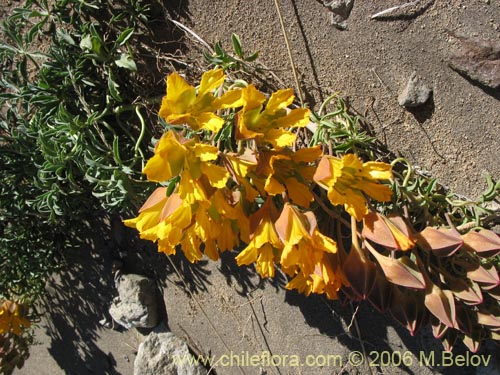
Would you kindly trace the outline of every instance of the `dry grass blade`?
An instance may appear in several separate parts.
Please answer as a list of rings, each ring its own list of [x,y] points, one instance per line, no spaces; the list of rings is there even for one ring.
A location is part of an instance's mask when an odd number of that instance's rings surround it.
[[[215,52],[212,48],[208,43],[192,30],[178,21],[171,19],[169,19],[170,21],[187,33],[193,37],[213,54]]]
[[[416,5],[422,0],[415,0],[415,1],[392,7],[385,10],[379,12],[371,16],[371,19],[377,19],[387,15],[397,10],[403,9],[412,6]]]

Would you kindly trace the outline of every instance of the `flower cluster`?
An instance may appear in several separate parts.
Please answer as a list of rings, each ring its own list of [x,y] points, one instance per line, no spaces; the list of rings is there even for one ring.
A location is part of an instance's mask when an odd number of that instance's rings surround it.
[[[256,270],[263,277],[274,277],[277,264],[291,279],[286,288],[295,289],[306,294],[323,293],[333,300],[343,285],[349,285],[343,271],[336,241],[321,231],[314,212],[314,188],[318,185],[328,191],[328,198],[333,205],[343,205],[346,211],[359,221],[368,214],[367,197],[382,201],[390,200],[392,190],[378,181],[392,178],[389,164],[374,162],[363,163],[356,155],[345,155],[340,158],[324,155],[321,146],[295,148],[296,129],[305,127],[309,121],[309,110],[304,108],[289,108],[295,99],[291,89],[276,91],[268,98],[253,85],[225,90],[225,74],[219,69],[204,73],[198,88],[189,85],[180,75],[173,73],[167,79],[167,90],[159,113],[168,123],[184,127],[191,136],[188,140],[178,132],[170,130],[161,137],[143,171],[147,179],[161,184],[142,206],[137,217],[125,221],[126,225],[138,229],[141,238],[156,242],[159,251],[170,255],[180,248],[191,263],[200,260],[204,254],[215,261],[223,251],[244,248],[236,257],[238,265],[256,264]],[[231,144],[238,145],[232,151],[221,146],[223,136]]]

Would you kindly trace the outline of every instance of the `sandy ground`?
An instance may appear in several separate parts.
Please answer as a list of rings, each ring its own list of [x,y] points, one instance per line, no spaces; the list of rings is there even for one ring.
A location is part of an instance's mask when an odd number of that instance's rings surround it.
[[[430,368],[421,361],[433,352],[440,353],[440,346],[431,336],[430,332],[423,332],[415,338],[388,317],[384,317],[365,304],[359,307],[343,306],[319,296],[307,298],[284,289],[285,278],[279,276],[273,281],[261,282],[253,269],[237,267],[229,253],[216,263],[203,262],[195,267],[176,257],[174,266],[181,272],[182,278],[164,258],[160,260],[149,245],[126,258],[132,264],[141,264],[141,273],[160,279],[159,286],[163,293],[167,314],[166,324],[177,335],[185,340],[198,355],[233,358],[228,366],[216,366],[214,372],[220,375],[246,374],[365,374],[368,370],[363,366],[353,366],[349,361],[354,353],[362,353],[359,337],[360,332],[366,350],[374,364],[381,353],[397,353],[405,357],[411,366],[395,366],[391,364],[373,369],[376,374],[433,374],[435,369],[444,374],[471,374],[471,368]],[[46,315],[36,332],[40,344],[33,347],[30,358],[23,369],[14,373],[19,375],[96,374],[132,374],[136,348],[148,331],[106,329],[98,321],[106,317],[113,291],[111,287],[109,250],[104,243],[91,248],[100,250],[99,254],[86,247],[74,259],[73,270],[50,282],[48,298],[45,302]],[[287,366],[273,367],[265,360],[252,367],[245,358],[254,355],[265,356],[267,352]],[[322,366],[307,366],[307,361],[317,361]],[[486,357],[493,353],[493,348],[481,353]],[[302,366],[293,366],[295,360],[299,360]],[[463,353],[462,347],[456,354]]]
[[[221,375],[246,374],[250,375],[275,374],[281,375],[324,374],[367,374],[369,368],[352,361],[364,351],[361,341],[372,364],[380,363],[383,356],[400,356],[406,359],[406,366],[385,360],[384,365],[371,368],[374,374],[413,374],[424,375],[436,373],[459,375],[475,374],[488,375],[496,373],[495,347],[487,344],[478,355],[491,362],[488,367],[427,366],[425,360],[434,354],[439,362],[441,347],[428,330],[423,330],[415,338],[389,317],[379,314],[368,304],[342,306],[337,301],[328,301],[322,296],[307,297],[284,289],[286,278],[280,274],[273,280],[261,281],[253,268],[237,267],[233,255],[225,253],[219,262],[202,262],[193,266],[180,256],[172,257],[172,263],[149,244],[132,240],[130,249],[124,260],[126,271],[141,274],[156,279],[163,298],[166,315],[163,320],[170,330],[187,342],[196,354],[213,357],[222,361],[212,372]],[[36,332],[40,344],[32,347],[31,356],[23,369],[16,371],[15,375],[99,374],[132,375],[136,349],[148,331],[114,329],[102,327],[99,320],[110,319],[107,310],[115,293],[110,265],[117,250],[111,240],[99,238],[80,249],[75,249],[69,260],[71,267],[59,277],[52,279],[48,287],[49,294],[44,302],[45,315]],[[265,358],[252,366],[247,358],[254,355]],[[271,366],[266,354],[282,365],[277,367]],[[464,355],[465,349],[459,346],[453,356]],[[131,238],[132,232],[126,231],[126,238]]]
[[[407,1],[387,0],[357,0],[348,21],[348,29],[342,32],[330,25],[330,12],[317,0],[280,0],[280,5],[303,90],[312,104],[316,105],[331,93],[339,92],[348,98],[354,109],[365,116],[392,151],[402,154],[460,193],[475,197],[484,187],[483,173],[487,172],[500,179],[500,107],[498,98],[469,82],[448,67],[448,58],[459,46],[447,35],[447,29],[469,35],[499,40],[500,34],[494,26],[500,24],[500,0],[422,1],[429,4],[422,13],[379,21],[369,20],[372,13]],[[164,296],[169,328],[187,341],[198,353],[215,355],[270,352],[279,355],[339,355],[343,363],[321,367],[218,367],[217,374],[340,374],[369,373],[365,367],[353,367],[348,362],[350,353],[361,350],[358,333],[352,319],[354,309],[330,302],[321,297],[306,298],[283,289],[284,279],[260,283],[253,269],[236,267],[229,256],[216,263],[205,263],[192,267],[176,257],[175,263],[183,276],[179,277],[168,261],[145,244],[136,244],[129,250],[128,269],[157,279]],[[89,374],[132,374],[135,351],[145,332],[112,330],[103,327],[97,322],[105,317],[114,293],[111,269],[113,245],[103,239],[76,252],[71,271],[52,281],[44,308],[47,312],[36,333],[41,344],[32,348],[32,355],[18,375]],[[219,40],[229,47],[231,33],[238,33],[247,50],[259,50],[262,61],[271,68],[290,86],[294,86],[286,49],[273,0],[183,0],[177,5],[183,16],[180,20],[210,43]],[[388,317],[382,316],[363,304],[356,315],[366,351],[411,353],[411,367],[386,366],[373,369],[373,374],[429,374],[435,371],[456,375],[473,373],[473,368],[445,367],[433,369],[419,364],[419,355],[441,348],[426,331],[414,339]],[[397,96],[414,70],[434,89],[433,102],[421,112],[408,112],[397,105]],[[189,54],[199,53],[197,43],[193,42]],[[483,355],[493,354],[496,349],[488,346]],[[491,367],[482,371],[495,372]]]
[[[330,24],[330,11],[317,0],[280,0],[280,8],[303,90],[312,105],[337,92],[350,99],[353,109],[364,115],[373,126],[379,139],[387,143],[391,151],[402,154],[414,163],[429,171],[442,182],[462,194],[475,197],[485,188],[483,175],[486,171],[497,178],[500,174],[500,108],[498,97],[472,84],[447,66],[449,58],[459,47],[456,41],[448,35],[448,30],[470,37],[474,36],[500,41],[500,0],[466,0],[445,1],[437,0],[423,0],[415,11],[411,8],[395,13],[383,20],[371,20],[371,15],[390,7],[409,2],[394,0],[357,0],[347,21],[348,29],[342,32]],[[186,24],[210,44],[218,40],[229,49],[231,33],[237,33],[248,50],[260,52],[261,60],[278,74],[291,87],[295,87],[288,57],[274,2],[270,0],[213,0],[208,7],[204,0],[181,1],[189,11]],[[412,113],[398,106],[397,98],[414,71],[433,89],[433,101],[427,106]]]

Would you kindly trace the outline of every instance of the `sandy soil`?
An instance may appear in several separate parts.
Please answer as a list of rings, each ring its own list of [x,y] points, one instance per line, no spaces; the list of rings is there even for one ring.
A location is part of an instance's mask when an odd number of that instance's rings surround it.
[[[458,47],[445,30],[450,30],[467,35],[499,40],[500,0],[422,1],[424,11],[413,14],[410,9],[399,17],[378,21],[369,19],[376,12],[407,1],[400,0],[356,0],[345,31],[341,31],[330,25],[330,12],[318,0],[280,0],[280,6],[303,89],[313,107],[330,94],[337,92],[348,98],[354,110],[365,116],[374,128],[379,138],[393,151],[404,155],[458,192],[475,198],[484,188],[483,173],[487,172],[500,179],[500,104],[497,96],[476,86],[449,68],[447,59]],[[129,250],[128,269],[157,279],[164,295],[169,327],[200,353],[217,355],[247,351],[251,353],[266,351],[284,355],[339,354],[345,362],[350,352],[361,349],[355,328],[352,324],[352,310],[318,297],[308,299],[283,289],[283,279],[260,283],[252,269],[238,269],[227,256],[217,263],[190,266],[178,258],[175,263],[183,275],[182,279],[163,256],[156,254],[154,248],[140,243]],[[112,244],[103,241],[94,246],[82,248],[75,260],[76,269],[50,283],[46,317],[36,332],[42,345],[34,347],[25,368],[15,373],[20,375],[85,374],[131,374],[135,350],[143,335],[134,331],[122,332],[101,327],[98,323],[106,314],[114,292],[111,271]],[[259,51],[263,62],[275,70],[288,86],[295,86],[274,2],[269,0],[176,0],[176,7],[183,16],[178,19],[210,43],[219,40],[229,48],[231,32],[239,34],[246,49]],[[434,371],[416,361],[420,352],[440,348],[426,331],[414,339],[388,317],[383,317],[364,304],[356,314],[367,350],[411,352],[415,359],[410,368],[392,366],[376,369],[381,374],[430,374]],[[409,112],[397,105],[397,96],[414,70],[433,88],[433,102],[421,110]],[[296,369],[244,368],[246,374],[312,374],[367,373],[366,368],[341,367],[332,368]],[[474,370],[466,368],[437,368],[443,374],[469,374]],[[242,372],[236,368],[218,368],[216,373],[230,375]],[[189,41],[187,54],[199,54],[199,44]],[[0,0],[0,14],[7,9],[1,5],[16,6],[16,1]],[[191,297],[192,292],[199,301],[199,306]],[[488,347],[485,353],[490,354],[496,350]]]
[[[500,178],[500,105],[498,98],[475,86],[447,66],[450,55],[459,48],[455,40],[448,35],[448,30],[470,37],[474,36],[500,41],[500,1],[468,0],[443,1],[437,0],[423,0],[417,9],[408,8],[382,20],[370,20],[372,14],[409,1],[385,0],[373,1],[357,0],[347,21],[348,29],[342,32],[330,24],[330,11],[317,0],[280,0],[279,4],[303,89],[312,105],[337,92],[349,98],[354,110],[364,115],[373,126],[379,139],[386,142],[393,152],[402,154],[460,194],[476,197],[485,187],[483,175],[486,171],[496,178]],[[259,50],[262,61],[276,72],[291,87],[295,87],[285,44],[274,2],[267,0],[213,0],[208,7],[204,0],[181,1],[188,10],[189,17],[184,22],[210,43],[219,40],[229,49],[231,33],[237,33],[248,50]],[[431,104],[412,113],[398,106],[397,98],[414,70],[433,90],[433,100]]]

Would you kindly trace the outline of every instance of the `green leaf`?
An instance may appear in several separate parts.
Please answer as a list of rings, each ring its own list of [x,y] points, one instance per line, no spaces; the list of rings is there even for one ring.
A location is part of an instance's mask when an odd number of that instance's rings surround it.
[[[115,61],[116,65],[125,69],[133,71],[137,71],[137,67],[134,60],[133,59],[130,55],[126,54],[121,54],[121,55],[120,59],[116,60]]]
[[[225,55],[225,51],[222,48],[221,44],[218,42],[217,41],[214,45],[214,49],[217,55],[219,56],[223,56]]]
[[[119,152],[119,144],[118,140],[119,140],[117,136],[115,136],[113,140],[113,152],[115,160],[118,164],[118,165],[122,165],[122,161]]]
[[[241,45],[241,42],[238,35],[236,34],[232,34],[231,38],[232,38],[233,47],[238,57],[243,58],[243,53]]]
[[[122,99],[119,92],[119,85],[113,80],[111,76],[109,76],[108,79],[108,89],[109,93],[112,97],[114,99],[119,102],[122,102]]]
[[[59,41],[63,41],[70,45],[75,46],[76,44],[74,40],[66,30],[59,28],[56,30],[56,34],[59,40]]]
[[[124,45],[130,38],[133,34],[134,33],[134,29],[135,28],[131,27],[124,30],[117,39],[115,43],[116,44],[120,46]]]
[[[178,175],[170,180],[169,181],[167,185],[167,196],[170,196],[174,191],[177,185],[180,180],[180,178]]]
[[[246,58],[245,57],[245,61],[250,62],[255,61],[258,57],[259,53],[258,52],[254,52],[254,53]]]

